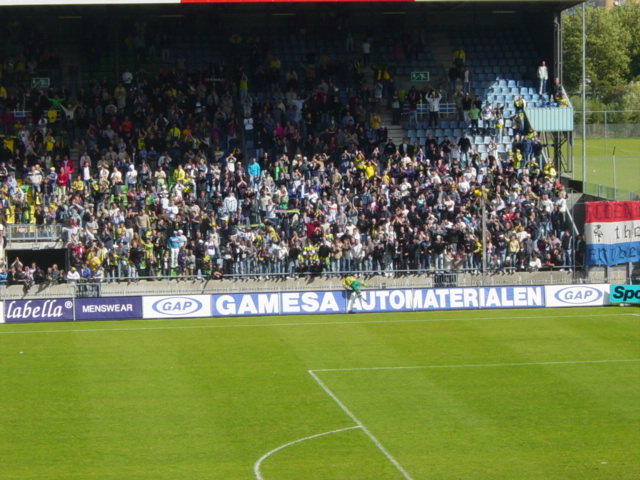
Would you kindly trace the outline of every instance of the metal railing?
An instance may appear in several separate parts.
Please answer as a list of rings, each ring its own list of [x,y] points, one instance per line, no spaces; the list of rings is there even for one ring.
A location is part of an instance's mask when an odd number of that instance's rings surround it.
[[[62,225],[58,224],[46,225],[22,224],[10,224],[6,226],[5,235],[9,243],[18,242],[56,242],[62,239]]]

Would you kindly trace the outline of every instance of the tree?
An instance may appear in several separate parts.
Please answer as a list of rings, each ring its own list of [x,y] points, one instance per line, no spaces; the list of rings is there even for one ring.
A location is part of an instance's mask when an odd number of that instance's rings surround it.
[[[630,70],[630,75],[632,79],[636,79],[640,74],[640,4],[628,2],[623,5],[616,8],[612,9],[612,14],[615,19],[622,27],[625,31],[629,32],[631,39],[628,53],[631,59]]]
[[[638,41],[633,39],[632,32],[618,19],[621,14],[615,13],[615,9],[609,10],[587,6],[586,11],[586,74],[595,93],[607,92],[611,87],[629,81],[631,44]],[[581,9],[577,9],[571,13],[565,13],[563,17],[564,82],[568,89],[575,90],[580,88],[582,68],[582,16]]]

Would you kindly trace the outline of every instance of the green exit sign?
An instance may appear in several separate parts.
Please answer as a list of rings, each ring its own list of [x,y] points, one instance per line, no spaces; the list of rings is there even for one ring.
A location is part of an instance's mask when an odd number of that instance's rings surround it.
[[[412,72],[411,75],[411,81],[414,82],[425,82],[429,81],[429,72]]]
[[[31,80],[31,87],[34,88],[45,88],[45,89],[50,87],[50,78],[48,77],[33,77]]]

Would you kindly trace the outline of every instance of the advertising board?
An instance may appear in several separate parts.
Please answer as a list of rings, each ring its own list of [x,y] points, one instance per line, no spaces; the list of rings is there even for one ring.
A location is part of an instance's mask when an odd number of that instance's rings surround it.
[[[73,300],[69,299],[48,299],[46,300],[14,300],[5,302],[5,313],[4,318],[6,323],[52,322],[57,321],[73,321],[74,317],[73,304]]]
[[[296,292],[274,293],[212,295],[213,316],[238,316],[284,314],[325,313],[344,313],[346,304],[347,292],[332,292]]]
[[[542,286],[524,286],[522,287],[484,287],[423,289],[405,290],[374,290],[363,292],[363,300],[352,298],[348,311],[361,312],[419,311],[438,310],[496,308],[528,308],[544,306],[544,291]]]
[[[575,307],[598,306],[609,305],[609,291],[610,285],[606,284],[595,284],[591,285],[576,285],[554,286],[545,286],[546,307]]]
[[[211,316],[211,295],[177,295],[175,296],[159,296],[143,297],[142,304],[143,313],[142,318],[146,319],[153,318],[186,318],[207,317]]]
[[[640,303],[640,285],[611,285],[610,294],[609,298],[611,303]]]
[[[330,292],[298,292],[212,295],[212,312],[214,316],[239,316],[320,313],[375,312],[395,312],[460,309],[501,308],[528,308],[544,306],[544,288],[540,286],[525,286],[521,287],[485,287],[425,289],[401,289],[367,290],[362,292],[364,298],[360,299],[353,293],[345,291]]]
[[[89,298],[77,299],[75,309],[76,320],[109,320],[138,319],[142,318],[142,297],[105,297],[103,298]]]

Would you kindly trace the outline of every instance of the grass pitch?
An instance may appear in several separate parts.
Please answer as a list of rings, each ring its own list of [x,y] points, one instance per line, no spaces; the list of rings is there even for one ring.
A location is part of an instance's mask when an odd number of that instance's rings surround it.
[[[588,138],[586,148],[586,176],[587,182],[610,187],[616,186],[618,189],[640,193],[640,139],[636,138],[612,139],[594,139]],[[577,139],[574,145],[574,168],[573,179],[582,180],[582,139]],[[615,164],[616,174],[614,183],[613,166],[614,160],[613,155],[615,146]]]
[[[217,479],[232,480],[399,479],[569,479],[636,480],[640,475],[640,310],[611,307],[598,309],[480,311],[245,318],[225,318],[0,326],[0,462],[2,479]]]

